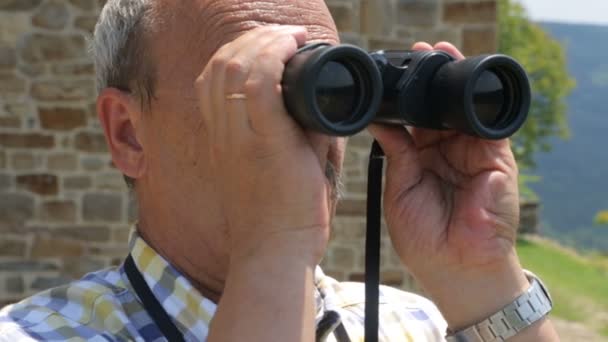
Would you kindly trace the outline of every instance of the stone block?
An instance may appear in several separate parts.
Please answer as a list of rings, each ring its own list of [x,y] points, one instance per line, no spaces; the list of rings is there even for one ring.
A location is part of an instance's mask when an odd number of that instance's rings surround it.
[[[366,130],[362,132],[349,138],[348,143],[348,148],[351,149],[362,150],[367,155],[371,149],[373,138]]]
[[[94,72],[94,66],[91,62],[79,63],[78,62],[74,63],[64,64],[66,63],[52,65],[52,74],[59,76],[86,76],[88,75],[93,76]]]
[[[34,81],[30,92],[32,97],[37,100],[44,101],[89,101],[95,97],[95,87],[93,81],[88,79],[84,80],[62,80],[55,79],[51,80]]]
[[[76,135],[74,143],[75,148],[80,151],[88,152],[93,153],[105,153],[108,151],[104,134],[100,133],[88,132],[81,132]]]
[[[87,115],[85,110],[76,108],[60,107],[41,107],[39,110],[39,118],[41,127],[45,129],[62,131],[71,130],[80,127],[86,126],[87,122]]]
[[[34,148],[49,149],[55,146],[54,138],[52,135],[48,135],[36,133],[27,133],[23,134],[13,133],[0,133],[0,146],[8,148]]]
[[[41,236],[35,236],[31,251],[31,257],[35,259],[65,257],[72,257],[77,258],[83,255],[84,249],[80,242]]]
[[[99,171],[104,169],[106,165],[106,164],[102,158],[97,158],[93,156],[88,156],[81,158],[81,166],[83,170],[88,171]]]
[[[21,224],[27,220],[32,218],[34,214],[34,199],[30,196],[22,194],[0,193],[0,226],[13,226]]]
[[[339,270],[349,270],[355,267],[355,254],[353,249],[344,247],[334,247],[331,251],[331,257],[330,262],[333,268]]]
[[[415,26],[420,26],[429,27],[439,24],[441,9],[439,0],[397,0],[397,16],[396,21],[397,25],[408,26],[408,27]]]
[[[18,46],[20,57],[27,63],[37,63],[57,61],[61,61],[87,58],[86,42],[83,36],[79,35],[63,35],[39,33],[35,33],[25,36],[23,40]]]
[[[94,0],[69,0],[69,3],[74,6],[81,10],[87,11],[91,11],[95,9],[96,7],[96,1]]]
[[[13,184],[13,178],[15,178],[11,175],[4,174],[0,174],[0,191],[5,191],[11,188]]]
[[[20,128],[21,126],[21,120],[19,117],[11,116],[0,116],[0,128]]]
[[[42,77],[43,76],[47,75],[47,69],[48,71],[47,65],[43,64],[35,64],[19,63],[17,66],[17,70],[19,71],[26,76],[33,79],[37,79]]]
[[[27,250],[27,246],[26,241],[22,240],[3,237],[0,241],[0,257],[17,257],[22,258],[26,257]]]
[[[35,261],[27,260],[29,261],[22,260],[16,261],[12,261],[0,261],[0,272],[43,272],[56,271],[59,269],[56,263],[51,262],[47,261]]]
[[[340,216],[364,216],[366,212],[366,201],[362,199],[346,199],[339,202],[337,207],[336,214]]]
[[[106,262],[105,262],[99,258],[84,257],[76,259],[69,258],[63,259],[63,264],[62,273],[64,273],[68,276],[75,279],[81,278],[84,274],[100,270],[108,266]]]
[[[119,194],[97,193],[84,194],[83,201],[83,211],[82,216],[85,221],[95,221],[118,222],[122,219],[123,197]]]
[[[13,72],[9,71],[10,72],[0,72],[0,99],[4,99],[11,100],[20,95],[24,95],[27,91],[25,79],[17,75]]]
[[[386,270],[382,272],[381,273],[381,283],[389,286],[396,287],[401,287],[404,281],[405,273],[406,272],[399,270]]]
[[[360,29],[357,24],[358,22],[358,14],[353,7],[353,3],[329,3],[328,8],[334,20],[336,25],[339,32],[356,32]]]
[[[46,2],[36,10],[32,18],[32,24],[37,27],[56,30],[63,29],[68,23],[70,16],[68,8],[63,1],[51,0]]]
[[[75,19],[74,24],[75,27],[91,34],[93,33],[97,22],[97,16],[80,16]]]
[[[33,9],[37,7],[43,0],[0,0],[0,11],[28,11]]]
[[[63,181],[63,187],[67,190],[83,190],[91,188],[92,182],[89,176],[69,176],[69,177],[65,177]]]
[[[6,168],[6,152],[4,151],[0,151],[0,169],[2,169]]]
[[[128,217],[127,218],[129,222],[132,222],[137,220],[138,216],[138,202],[133,198],[129,198],[128,203],[127,213]]]
[[[32,174],[28,175],[21,175],[17,176],[17,187],[21,189],[25,190],[41,195],[56,195],[58,192],[58,181],[57,176],[49,174]]]
[[[76,205],[73,201],[57,200],[50,201],[42,202],[41,207],[40,218],[45,221],[58,222],[74,222],[76,219]]]
[[[394,6],[392,1],[382,0],[361,0],[360,4],[361,20],[361,34],[383,36],[389,35],[392,31],[394,19]]]
[[[462,52],[466,55],[470,56],[488,53],[495,53],[498,47],[497,36],[498,34],[495,26],[489,26],[487,27],[465,27],[463,30],[463,41]]]
[[[0,70],[5,69],[11,69],[15,68],[17,64],[16,51],[14,47],[4,45],[0,45]]]
[[[363,196],[367,194],[367,182],[365,181],[347,181],[345,184],[345,190],[348,198],[348,195],[363,195]]]
[[[45,276],[37,276],[29,286],[31,290],[37,291],[41,291],[60,286],[64,285],[68,283],[72,280],[64,276],[51,277]]]
[[[411,40],[427,42],[432,45],[433,45],[439,42],[446,41],[451,43],[458,47],[461,47],[462,35],[462,30],[458,27],[453,27],[445,27],[422,29],[413,29],[405,27],[399,28],[398,27],[396,35],[399,37],[406,37]]]
[[[370,51],[383,50],[406,50],[410,48],[413,44],[414,40],[410,38],[401,38],[403,39],[395,38],[375,37],[371,37],[368,42]]]
[[[23,277],[19,276],[12,276],[5,279],[5,287],[6,291],[10,294],[19,294],[23,293],[25,289]]]
[[[11,157],[11,165],[14,170],[19,171],[31,171],[36,170],[41,167],[41,157],[37,156],[30,152],[14,152]]]
[[[110,173],[106,173],[100,174],[96,177],[96,187],[101,190],[123,190],[126,188],[124,179],[121,173],[115,172]]]
[[[25,117],[31,114],[31,112],[32,106],[28,103],[22,102],[24,103],[18,102],[16,103],[5,103],[3,107],[4,110],[7,115],[21,117]]]
[[[363,217],[348,217],[341,216],[334,218],[332,224],[332,239],[334,240],[352,244],[353,243],[363,243],[365,235],[366,228],[365,223]]]
[[[50,171],[75,171],[78,166],[78,162],[75,153],[58,153],[56,154],[52,154],[47,157],[47,169]]]
[[[88,242],[107,242],[111,240],[111,232],[109,226],[96,226],[79,225],[75,226],[70,226],[60,227],[53,230],[53,235],[57,237],[66,239],[73,240]]]
[[[0,41],[1,43],[11,47],[16,47],[18,43],[21,39],[24,33],[29,31],[31,27],[30,20],[30,13],[24,11],[22,12],[11,12],[13,13],[4,12],[2,16],[0,34]],[[19,0],[15,0],[15,2],[22,2]]]
[[[461,24],[489,23],[492,24],[497,21],[497,4],[495,0],[478,0],[474,1],[468,1],[448,2],[444,4],[443,19],[446,23]]]
[[[119,243],[123,243],[121,244],[127,243],[130,236],[130,232],[131,232],[130,228],[116,228],[112,230],[112,241]]]

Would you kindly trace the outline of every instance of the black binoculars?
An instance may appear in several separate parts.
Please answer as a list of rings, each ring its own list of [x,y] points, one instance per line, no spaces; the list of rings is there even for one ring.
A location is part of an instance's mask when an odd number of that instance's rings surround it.
[[[522,66],[512,58],[504,55],[481,55],[458,61],[452,56],[442,51],[380,51],[369,53],[353,45],[339,45],[316,44],[305,46],[287,63],[282,82],[284,101],[288,112],[305,128],[335,136],[347,136],[357,134],[372,122],[403,125],[443,130],[449,129],[486,139],[502,139],[513,135],[523,124],[527,117],[531,101],[531,92],[528,78]]]

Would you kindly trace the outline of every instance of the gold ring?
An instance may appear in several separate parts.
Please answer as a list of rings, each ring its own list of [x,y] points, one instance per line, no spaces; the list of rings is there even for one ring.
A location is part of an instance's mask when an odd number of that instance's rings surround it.
[[[245,94],[241,93],[231,93],[233,94],[229,94],[226,96],[226,100],[246,100],[247,98],[247,96]]]

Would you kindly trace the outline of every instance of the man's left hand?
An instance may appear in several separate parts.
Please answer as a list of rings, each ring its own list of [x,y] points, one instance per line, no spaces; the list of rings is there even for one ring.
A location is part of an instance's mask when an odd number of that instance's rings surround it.
[[[458,329],[474,323],[499,310],[523,292],[529,285],[523,273],[514,248],[519,218],[518,170],[508,140],[493,141],[477,138],[452,131],[438,131],[374,125],[369,129],[383,147],[388,159],[387,180],[384,202],[385,214],[393,244],[402,261],[430,295],[443,313],[451,327]],[[414,45],[415,50],[443,50],[460,59],[465,57],[449,43],[439,43],[434,48],[424,42]]]

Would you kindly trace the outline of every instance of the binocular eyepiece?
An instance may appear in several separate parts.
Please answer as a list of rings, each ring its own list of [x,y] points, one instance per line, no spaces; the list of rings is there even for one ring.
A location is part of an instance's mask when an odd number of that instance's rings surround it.
[[[449,129],[486,139],[502,139],[513,135],[523,124],[527,117],[531,101],[531,92],[528,78],[522,66],[510,57],[503,55],[482,55],[458,61],[451,55],[440,51],[381,51],[369,53],[355,46],[349,45],[332,46],[325,44],[303,46],[287,64],[282,81],[284,101],[288,112],[305,128],[336,136],[354,135],[364,129],[372,122],[403,125],[443,130]]]

